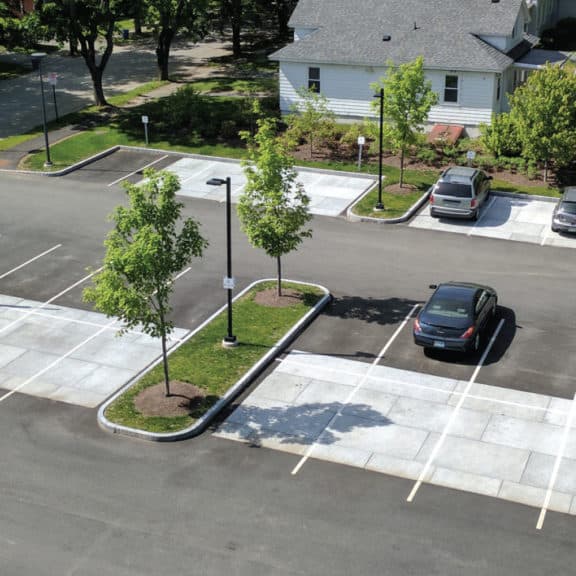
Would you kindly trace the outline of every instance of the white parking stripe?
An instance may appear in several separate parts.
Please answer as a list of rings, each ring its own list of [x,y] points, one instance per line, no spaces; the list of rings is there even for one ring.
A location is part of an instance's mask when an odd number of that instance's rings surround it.
[[[343,409],[349,404],[356,393],[362,386],[370,376],[371,371],[377,366],[379,362],[407,323],[416,309],[421,305],[415,304],[403,321],[382,349],[376,358],[370,366],[366,374],[353,389],[339,409],[333,416],[317,439],[308,449],[291,473],[292,475],[296,475],[303,465],[311,455],[315,447],[319,442],[323,435],[330,427],[337,417],[341,415]]]
[[[459,411],[468,395],[480,369],[483,365],[489,352],[491,349],[501,329],[504,324],[505,320],[501,319],[488,344],[476,368],[458,402],[451,414],[449,419],[440,437],[434,447],[425,465],[411,491],[406,502],[412,502],[417,492],[427,475],[432,464],[441,448],[450,429]]]
[[[491,200],[489,203],[485,208],[480,215],[480,216],[476,222],[475,222],[470,230],[467,234],[467,236],[470,236],[474,231],[476,227],[482,220],[488,212],[496,200],[497,199],[493,196]]]
[[[549,236],[549,231],[550,231],[548,227],[545,227],[545,231],[541,242],[540,245],[543,246],[544,246]]]
[[[508,400],[476,394],[467,394],[467,399],[489,402],[498,405],[507,406],[515,408],[526,409],[536,412],[548,413],[552,415],[565,416],[569,413],[563,410],[551,408],[547,406],[541,406]],[[426,391],[460,397],[463,393],[456,390],[449,390],[423,384],[390,378],[370,375],[369,379],[375,382],[399,384],[407,388],[414,388]],[[308,363],[296,360],[289,356],[283,359],[279,358],[274,359],[276,363],[288,363],[292,366],[300,367],[305,369],[311,367]],[[350,376],[352,378],[357,376],[357,373],[345,370],[341,368],[332,368],[323,364],[323,370],[327,372],[333,372],[342,375]]]
[[[110,187],[136,174],[141,171],[154,165],[159,162],[168,157],[168,155],[165,155],[161,157],[140,168],[139,168],[131,173],[116,180],[108,184],[107,186]]]
[[[117,322],[117,319],[113,319],[112,321],[105,325],[98,331],[75,346],[65,354],[61,356],[44,368],[30,377],[22,383],[2,396],[0,398],[0,403],[7,399],[14,394],[22,389],[65,359],[74,353],[83,346],[110,328],[113,324]]]
[[[6,272],[0,276],[0,280],[6,277],[16,271],[22,268],[40,258],[61,247],[63,244],[58,244],[36,256],[32,258],[20,265]]]
[[[544,501],[537,523],[536,529],[541,530],[543,526],[544,521],[558,474],[559,469],[567,444],[569,435],[576,412],[576,394],[575,392],[570,411],[567,420],[562,439],[559,450],[557,454],[555,462]]]
[[[104,267],[100,267],[100,268],[89,274],[51,298],[40,305],[36,308],[29,311],[20,318],[13,321],[0,329],[0,333],[4,332],[13,326],[24,320],[28,317],[45,307],[68,292],[75,288],[89,279],[97,273],[101,271]]]

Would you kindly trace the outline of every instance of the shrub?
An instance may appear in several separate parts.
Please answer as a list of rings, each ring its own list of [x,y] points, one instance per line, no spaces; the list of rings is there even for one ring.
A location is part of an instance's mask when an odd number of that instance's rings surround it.
[[[480,124],[481,138],[481,142],[485,149],[496,157],[503,156],[516,156],[520,154],[521,150],[520,144],[513,121],[508,113],[493,115],[491,125]]]
[[[438,156],[435,150],[429,146],[423,146],[417,151],[416,156],[420,161],[426,164],[431,165],[435,164],[438,160]]]

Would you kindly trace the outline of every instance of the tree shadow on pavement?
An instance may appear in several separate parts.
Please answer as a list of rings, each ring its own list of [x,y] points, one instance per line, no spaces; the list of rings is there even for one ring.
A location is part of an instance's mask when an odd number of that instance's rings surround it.
[[[233,434],[255,446],[260,446],[263,441],[273,439],[283,444],[311,445],[315,443],[323,445],[333,444],[339,440],[340,436],[359,428],[369,428],[386,426],[392,423],[384,415],[367,404],[357,403],[346,404],[341,402],[309,403],[298,405],[273,405],[273,401],[269,401],[271,406],[252,404],[248,401],[238,406],[225,422],[218,427],[218,432],[225,434]]]
[[[353,296],[344,296],[342,297],[334,298],[330,306],[328,306],[322,314],[329,317],[336,317],[344,319],[354,319],[363,321],[369,323],[375,323],[380,325],[397,324],[403,321],[418,302],[410,299],[398,298],[394,297],[385,299],[375,298],[364,298]]]

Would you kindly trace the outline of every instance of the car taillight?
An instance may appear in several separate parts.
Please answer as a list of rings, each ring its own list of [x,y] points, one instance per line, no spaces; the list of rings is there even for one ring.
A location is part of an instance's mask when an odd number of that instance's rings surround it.
[[[472,208],[476,207],[476,201],[477,203],[476,199],[472,199],[470,205]]]
[[[432,194],[430,194],[429,200],[430,204],[433,204],[434,202],[434,195]]]
[[[459,337],[462,339],[467,339],[471,337],[474,331],[475,327],[476,326],[472,325]]]
[[[420,323],[419,323],[418,319],[415,319],[414,322],[414,331],[418,333],[422,332],[421,331]]]

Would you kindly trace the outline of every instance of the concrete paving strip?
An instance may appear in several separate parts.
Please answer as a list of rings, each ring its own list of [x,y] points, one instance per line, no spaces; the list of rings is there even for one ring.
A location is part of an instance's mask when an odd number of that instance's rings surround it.
[[[38,302],[0,294],[0,387],[10,392],[0,395],[0,402],[13,391],[87,407],[97,406],[160,356],[160,341],[137,331],[132,331],[121,337],[117,336],[118,326],[103,314],[60,306],[53,303],[44,307]],[[176,328],[170,341],[171,347],[189,331]]]
[[[532,243],[547,246],[576,248],[576,235],[572,237],[551,232],[550,228],[555,202],[533,199],[523,199],[499,196],[493,196],[483,208],[478,222],[445,218],[431,218],[427,206],[410,223],[410,227],[421,228],[477,236],[496,238]]]
[[[415,480],[423,473],[428,458],[468,383],[384,366],[377,366],[349,404],[342,404],[348,393],[369,369],[370,364],[344,359],[292,351],[215,432],[217,436],[302,455],[316,442],[311,458],[331,461]],[[572,403],[568,400],[473,383],[440,450],[426,474],[424,482],[509,500],[540,508],[544,505],[549,490],[548,509],[576,515],[576,423],[568,420]],[[566,437],[565,447],[558,466],[558,446],[564,433]],[[549,484],[556,463],[557,474],[552,491]],[[328,430],[324,426],[337,413]]]
[[[213,186],[205,184],[209,179],[231,177],[231,202],[237,202],[246,182],[243,170],[240,162],[232,161],[223,161],[193,158],[183,158],[171,164],[166,169],[179,176],[181,184],[180,195],[224,202],[226,191],[224,186]],[[336,217],[345,211],[347,207],[368,190],[374,183],[374,178],[368,178],[364,176],[355,177],[347,173],[312,171],[299,169],[297,180],[302,183],[306,192],[311,198],[310,209],[312,214]]]

